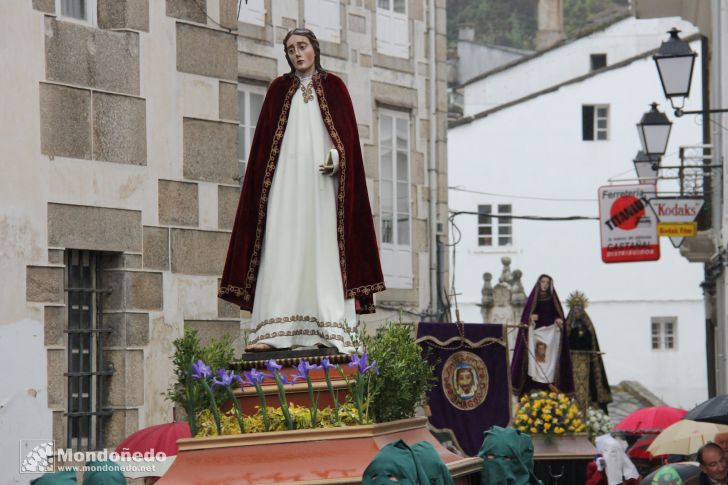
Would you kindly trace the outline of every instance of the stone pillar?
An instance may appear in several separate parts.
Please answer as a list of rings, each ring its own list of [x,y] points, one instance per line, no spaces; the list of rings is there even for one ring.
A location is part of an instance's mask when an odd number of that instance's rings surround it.
[[[536,35],[535,44],[536,50],[541,51],[549,48],[565,38],[563,16],[563,5],[562,0],[539,0],[537,16],[538,20],[538,29]]]

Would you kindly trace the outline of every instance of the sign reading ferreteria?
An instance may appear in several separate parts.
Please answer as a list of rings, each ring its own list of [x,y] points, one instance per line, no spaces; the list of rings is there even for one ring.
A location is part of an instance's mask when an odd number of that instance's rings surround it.
[[[697,233],[697,224],[694,222],[698,215],[704,203],[703,199],[695,198],[679,198],[656,197],[650,198],[649,202],[659,220],[658,230],[659,236],[668,236],[674,247],[679,248],[685,237],[694,237]]]
[[[658,260],[660,256],[659,239],[657,233],[658,218],[650,205],[650,197],[654,196],[656,186],[652,184],[604,186],[599,188],[599,211],[602,260],[606,263],[648,261]]]

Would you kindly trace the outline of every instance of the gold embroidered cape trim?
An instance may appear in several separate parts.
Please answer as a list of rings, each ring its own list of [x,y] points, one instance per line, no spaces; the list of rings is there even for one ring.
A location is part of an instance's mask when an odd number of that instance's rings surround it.
[[[269,318],[258,323],[252,332],[258,332],[263,327],[267,325],[297,322],[306,322],[315,324],[319,328],[338,328],[344,330],[350,330],[349,326],[344,322],[339,322],[321,321],[316,317],[304,315],[290,315],[292,316]]]
[[[272,183],[272,178],[276,168],[280,149],[280,145],[284,135],[290,110],[292,97],[298,89],[300,83],[295,77],[285,96],[283,106],[278,121],[264,175],[258,209],[258,215],[255,238],[244,289],[243,290],[243,297],[246,301],[250,301],[252,297],[250,291],[257,278],[257,270],[260,260],[260,254],[262,246],[263,232],[263,225],[266,217],[268,197]]]
[[[345,206],[347,160],[344,145],[334,125],[333,120],[322,84],[319,73],[313,74],[312,84],[315,89],[323,119],[333,143],[339,153],[339,183],[337,199],[337,235],[339,251],[339,259],[343,285],[345,289],[347,288],[347,270],[345,254],[344,208]],[[348,297],[352,290],[345,290]]]
[[[362,286],[346,290],[346,298],[353,298],[357,296],[366,296],[370,294],[385,290],[385,286],[383,282],[374,284]]]

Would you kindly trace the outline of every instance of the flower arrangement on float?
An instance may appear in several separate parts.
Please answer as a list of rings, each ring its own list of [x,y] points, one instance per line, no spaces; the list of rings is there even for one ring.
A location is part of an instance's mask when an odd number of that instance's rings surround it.
[[[331,365],[329,359],[323,358],[320,366],[301,359],[296,367],[297,375],[288,377],[280,373],[282,366],[273,359],[267,360],[265,373],[254,369],[243,372],[243,376],[237,375],[234,370],[218,369],[214,378],[212,370],[201,360],[193,365],[193,377],[199,380],[205,390],[209,389],[208,407],[195,415],[197,436],[206,436],[301,429],[334,427],[345,425],[368,424],[372,422],[368,414],[370,401],[368,395],[371,375],[379,373],[375,362],[368,364],[368,356],[365,352],[360,356],[353,356],[348,366],[357,370],[354,378],[347,376],[341,366]],[[309,372],[322,367],[325,373],[328,389],[335,405],[319,411]],[[261,403],[254,415],[245,416],[234,394],[234,387],[254,387]],[[289,403],[286,398],[286,385],[295,383],[303,379],[308,383],[309,407],[304,407]],[[340,403],[331,385],[329,372],[332,368],[339,372],[349,385],[349,393],[344,404]],[[276,383],[280,407],[268,407],[261,385],[266,382]],[[212,393],[212,388],[222,388],[229,397],[232,405],[228,412],[221,413]]]
[[[214,342],[207,347],[201,347],[195,331],[186,331],[185,336],[175,341],[176,351],[173,358],[177,380],[169,389],[166,397],[184,407],[192,436],[214,436],[263,432],[362,425],[414,417],[418,407],[422,405],[425,393],[433,381],[433,369],[421,356],[421,348],[415,342],[408,325],[390,324],[378,330],[375,336],[362,336],[363,354],[351,356],[347,373],[341,365],[334,365],[325,357],[317,365],[305,359],[299,360],[292,375],[281,374],[282,366],[274,359],[267,360],[264,368],[252,369],[238,373],[229,364],[232,360],[232,350],[229,339]],[[254,413],[245,414],[235,394],[238,389],[250,388],[255,390],[259,403]],[[306,406],[287,401],[286,390],[289,386],[300,382],[307,383],[308,402]],[[268,406],[263,387],[267,384],[275,385],[279,406]],[[315,392],[310,372],[321,369],[326,384],[326,388]],[[341,400],[331,381],[339,374],[346,384],[347,395]],[[329,394],[332,406],[321,408],[318,401],[321,393]]]
[[[609,433],[614,429],[614,425],[611,419],[602,409],[589,407],[587,410],[586,415],[586,421],[587,431],[589,439],[593,441],[597,437]]]
[[[537,391],[522,395],[519,401],[513,427],[524,433],[534,435],[542,435],[545,439],[585,432],[586,425],[583,419],[583,415],[574,399],[563,393]]]

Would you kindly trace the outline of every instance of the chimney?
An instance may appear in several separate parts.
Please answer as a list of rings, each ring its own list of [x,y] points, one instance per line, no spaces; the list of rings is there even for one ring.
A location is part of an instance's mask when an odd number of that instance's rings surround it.
[[[536,34],[535,44],[536,50],[541,51],[549,48],[565,38],[563,22],[563,0],[538,0],[538,9],[537,13],[538,21],[538,30]]]
[[[461,24],[459,27],[458,36],[458,40],[463,41],[474,42],[475,36],[475,30],[473,25],[469,24]]]

